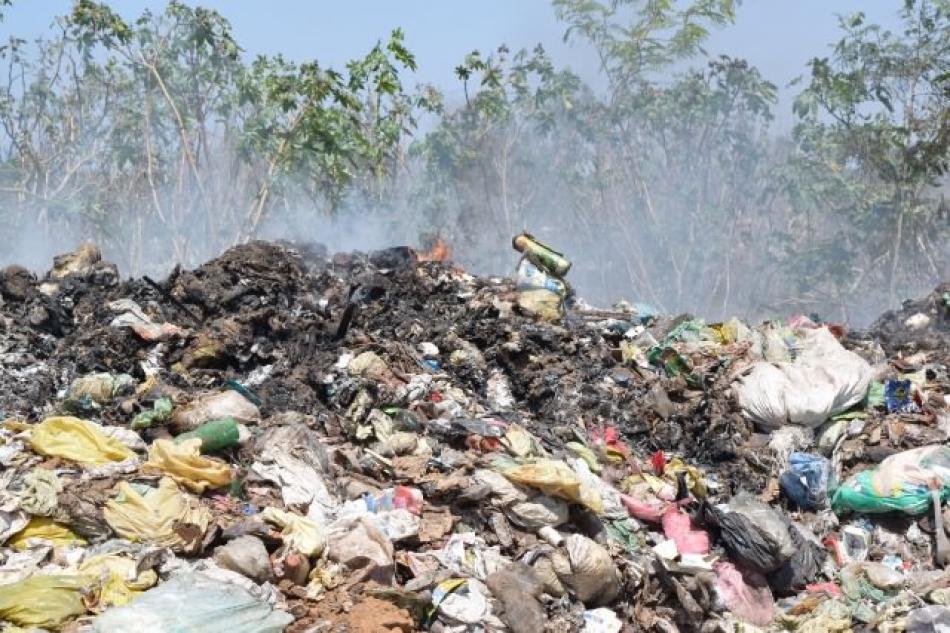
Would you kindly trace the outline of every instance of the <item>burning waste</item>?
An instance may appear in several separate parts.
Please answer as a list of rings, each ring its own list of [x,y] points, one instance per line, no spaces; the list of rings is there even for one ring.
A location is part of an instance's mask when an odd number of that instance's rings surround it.
[[[125,279],[91,245],[59,258],[42,279],[15,265],[0,271],[0,379],[2,508],[0,512],[0,619],[9,630],[301,632],[306,631],[585,631],[940,630],[950,624],[950,558],[942,506],[950,494],[950,284],[879,319],[866,333],[800,316],[757,325],[661,315],[643,303],[595,310],[576,297],[564,279],[572,266],[565,256],[526,233],[513,238],[521,258],[514,280],[473,277],[449,263],[450,246],[437,237],[423,250],[404,248],[329,256],[317,247],[252,241],[192,270],[175,269],[165,280]]]

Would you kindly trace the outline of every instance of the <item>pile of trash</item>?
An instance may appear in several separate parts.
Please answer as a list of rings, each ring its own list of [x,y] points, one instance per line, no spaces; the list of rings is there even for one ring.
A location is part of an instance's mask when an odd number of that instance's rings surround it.
[[[175,269],[165,280],[123,279],[92,245],[59,257],[43,278],[14,265],[0,271],[0,630],[122,632],[441,632],[802,631],[938,631],[950,626],[950,558],[942,504],[950,497],[950,284],[886,316],[864,333],[799,315],[758,325],[662,315],[648,305],[623,303],[601,310],[579,300],[565,280],[570,262],[526,233],[513,242],[522,257],[515,279],[473,277],[445,260],[446,245],[331,255],[321,246],[255,242],[235,247],[195,270]]]

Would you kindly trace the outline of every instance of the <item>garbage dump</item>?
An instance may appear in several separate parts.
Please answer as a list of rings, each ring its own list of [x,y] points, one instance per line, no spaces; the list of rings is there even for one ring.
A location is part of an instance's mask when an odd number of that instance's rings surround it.
[[[950,620],[950,575],[944,504],[950,496],[950,283],[857,331],[796,314],[758,325],[662,314],[644,303],[593,308],[574,295],[562,278],[571,266],[566,257],[524,233],[513,244],[523,256],[514,279],[471,276],[438,254],[406,248],[330,255],[318,246],[255,242],[237,246],[194,270],[175,269],[165,280],[123,279],[90,245],[59,259],[42,278],[15,266],[0,271],[0,479],[0,629],[15,631],[349,631],[528,632],[945,630]]]

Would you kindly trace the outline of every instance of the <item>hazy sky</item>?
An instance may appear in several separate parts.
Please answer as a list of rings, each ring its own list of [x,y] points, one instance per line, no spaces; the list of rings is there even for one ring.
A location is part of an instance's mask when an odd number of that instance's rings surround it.
[[[461,90],[451,71],[467,52],[476,49],[487,51],[504,42],[513,48],[543,43],[559,65],[567,65],[586,78],[596,78],[596,62],[588,49],[562,43],[563,25],[558,23],[548,0],[354,0],[338,1],[298,0],[189,0],[188,4],[198,4],[216,9],[231,20],[238,43],[250,54],[281,52],[294,60],[317,59],[324,65],[340,67],[349,59],[363,54],[394,27],[402,27],[420,66],[415,81],[439,85],[450,101],[459,98]],[[873,20],[892,27],[902,0],[747,0],[739,7],[737,24],[715,33],[707,47],[710,53],[743,57],[759,67],[765,76],[782,87],[804,71],[808,58],[825,53],[838,36],[836,15],[862,10]],[[44,33],[54,16],[69,11],[71,0],[15,0],[0,28],[3,39],[12,34],[28,38]],[[126,17],[135,17],[146,7],[159,11],[166,3],[159,0],[114,0],[108,3]],[[787,125],[789,108],[787,101],[780,107],[778,121]]]

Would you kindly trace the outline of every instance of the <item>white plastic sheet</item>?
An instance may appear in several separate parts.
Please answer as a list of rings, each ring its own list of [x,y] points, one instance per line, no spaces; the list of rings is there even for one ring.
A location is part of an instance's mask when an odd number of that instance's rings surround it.
[[[276,610],[236,585],[215,580],[201,574],[180,574],[143,593],[133,602],[128,605],[107,610],[93,624],[93,633],[127,633],[131,631],[147,631],[151,633],[178,633],[182,631],[193,633],[212,633],[222,631],[230,633],[281,633],[294,619],[289,613]]]
[[[93,624],[93,633],[178,633],[185,630],[194,633],[211,633],[215,631],[227,631],[231,633],[281,633],[294,619],[289,613],[276,610],[236,585],[219,581],[200,574],[181,574],[143,593],[130,604],[105,611]]]

